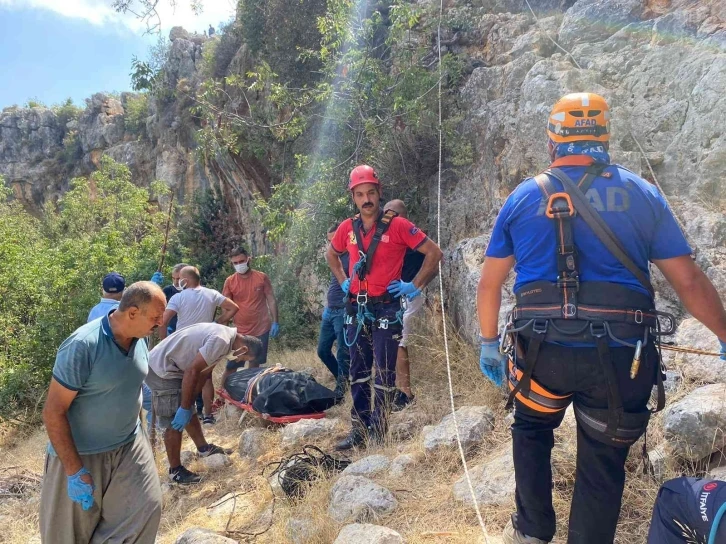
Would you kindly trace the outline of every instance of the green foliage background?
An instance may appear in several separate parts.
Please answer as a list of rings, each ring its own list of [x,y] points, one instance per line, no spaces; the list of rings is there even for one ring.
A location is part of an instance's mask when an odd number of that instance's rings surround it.
[[[158,181],[149,189],[134,186],[127,167],[104,156],[100,169],[88,179],[78,178],[72,180],[70,189],[57,204],[48,206],[42,218],[36,218],[25,211],[20,203],[10,198],[12,192],[0,183],[0,418],[18,421],[31,420],[38,415],[36,410],[48,385],[57,347],[76,328],[85,322],[89,311],[100,299],[102,277],[113,269],[125,276],[127,283],[149,278],[158,265],[166,215],[154,202],[168,193],[166,186]],[[176,234],[171,231],[172,246],[176,245]]]

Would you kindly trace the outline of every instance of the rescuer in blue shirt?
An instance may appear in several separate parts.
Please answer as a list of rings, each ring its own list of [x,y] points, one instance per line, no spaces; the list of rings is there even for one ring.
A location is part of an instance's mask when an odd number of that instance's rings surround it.
[[[610,135],[609,108],[603,97],[588,92],[566,95],[555,104],[548,121],[548,147],[552,162],[547,172],[525,180],[511,193],[498,215],[487,251],[477,292],[477,305],[481,334],[480,368],[485,376],[499,386],[506,380],[515,409],[512,428],[517,510],[504,532],[504,543],[541,544],[552,540],[557,525],[552,502],[551,450],[554,444],[553,430],[561,424],[567,406],[574,401],[578,440],[576,480],[569,520],[568,543],[607,544],[613,543],[625,479],[624,464],[630,447],[645,431],[651,411],[646,407],[654,384],[663,392],[656,337],[652,333],[664,314],[655,310],[647,263],[653,262],[671,284],[688,311],[716,334],[726,354],[726,312],[715,288],[690,257],[691,251],[664,199],[653,185],[621,166],[609,163],[608,144]],[[508,358],[500,351],[497,328],[502,286],[513,266],[516,272],[515,293],[517,300],[507,331]],[[595,218],[600,217],[599,236],[582,216],[586,206],[573,204],[579,196],[588,202]],[[661,408],[665,398],[660,393],[658,403]]]

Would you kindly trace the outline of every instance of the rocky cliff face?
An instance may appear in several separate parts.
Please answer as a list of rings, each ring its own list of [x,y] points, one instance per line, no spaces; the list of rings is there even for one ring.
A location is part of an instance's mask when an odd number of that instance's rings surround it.
[[[526,176],[539,172],[547,165],[544,127],[551,105],[566,92],[591,91],[604,95],[612,106],[612,159],[649,179],[657,178],[670,200],[696,250],[697,258],[722,293],[726,290],[726,219],[723,212],[726,195],[726,135],[723,128],[726,80],[726,14],[721,0],[559,0],[529,1],[538,12],[535,19],[524,0],[450,0],[444,12],[456,29],[442,39],[446,49],[466,57],[474,69],[461,88],[461,100],[468,113],[461,129],[472,137],[476,162],[464,172],[445,176],[442,244],[448,255],[446,277],[456,321],[466,335],[475,336],[474,292],[492,221],[508,192]],[[0,173],[13,185],[16,195],[35,207],[64,191],[71,176],[92,172],[103,152],[129,165],[141,185],[159,178],[174,187],[181,202],[196,190],[212,186],[226,196],[253,241],[261,241],[261,231],[251,218],[252,193],[268,194],[272,174],[263,160],[220,155],[203,161],[196,156],[194,134],[198,127],[183,112],[183,105],[174,100],[151,103],[144,138],[131,135],[124,122],[128,96],[93,95],[79,120],[62,127],[53,111],[42,109],[8,111],[0,114]],[[205,39],[174,28],[167,65],[168,88],[175,88],[181,80],[197,81]],[[229,70],[244,74],[249,58],[244,45],[231,61]],[[80,151],[69,158],[64,140],[69,131],[77,131]],[[661,298],[667,303],[674,297],[657,277]]]
[[[245,160],[222,153],[202,160],[196,152],[195,132],[200,128],[185,112],[187,105],[179,98],[157,99],[149,98],[148,117],[141,120],[141,129],[128,127],[128,104],[134,93],[122,93],[119,97],[98,93],[87,99],[86,108],[77,120],[66,122],[50,108],[6,108],[0,115],[0,173],[11,186],[17,198],[23,200],[30,210],[39,211],[46,201],[53,200],[65,191],[71,178],[89,174],[98,166],[101,155],[106,154],[130,167],[135,181],[141,185],[148,185],[154,180],[161,180],[170,185],[181,203],[187,202],[194,192],[213,187],[224,197],[237,216],[253,247],[262,243],[261,228],[251,219],[254,193],[268,194],[271,182],[268,168],[256,159]],[[180,28],[174,28],[169,36],[171,42],[165,66],[165,88],[172,92],[183,79],[193,85],[202,78],[199,72],[204,44],[210,40],[200,35],[192,35]]]

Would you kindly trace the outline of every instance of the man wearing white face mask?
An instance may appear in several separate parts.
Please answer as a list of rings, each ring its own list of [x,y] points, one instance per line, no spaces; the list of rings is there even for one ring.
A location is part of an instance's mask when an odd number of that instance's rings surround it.
[[[229,454],[230,452],[206,441],[199,419],[193,416],[193,401],[211,375],[215,365],[223,361],[244,362],[256,358],[262,350],[261,342],[257,338],[238,334],[235,328],[213,323],[200,323],[180,329],[156,346],[149,354],[149,372],[145,381],[152,391],[152,400],[159,427],[165,429],[164,442],[169,464],[169,478],[176,484],[192,484],[201,482],[201,477],[182,466],[180,458],[182,431],[186,430],[197,447],[198,455],[203,457],[219,453]]]
[[[240,246],[230,253],[230,261],[236,272],[226,279],[222,292],[224,296],[230,298],[241,310],[234,315],[234,322],[238,333],[257,337],[262,342],[263,348],[260,357],[250,363],[250,368],[266,364],[267,356],[268,340],[277,336],[279,332],[277,304],[269,277],[264,273],[250,268],[251,257],[245,248]],[[229,362],[226,368],[223,379],[235,371],[242,365]]]

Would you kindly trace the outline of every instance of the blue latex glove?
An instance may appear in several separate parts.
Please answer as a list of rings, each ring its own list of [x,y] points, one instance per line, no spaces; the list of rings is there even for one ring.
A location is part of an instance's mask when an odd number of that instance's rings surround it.
[[[397,297],[406,296],[409,301],[422,293],[412,282],[406,282],[399,280],[393,280],[387,287],[388,292]]]
[[[162,272],[156,271],[152,276],[150,280],[160,286],[162,286],[164,281],[164,276],[160,273]]]
[[[499,352],[499,338],[494,339],[482,339],[481,344],[480,363],[480,369],[484,376],[497,386],[501,386],[504,380],[507,357]]]
[[[719,340],[719,341],[721,348],[721,352],[720,350],[721,355],[720,359],[726,361],[726,342]]]
[[[347,279],[341,284],[341,288],[345,295],[348,295],[350,292],[350,286],[351,280]]]
[[[273,338],[277,337],[279,334],[280,328],[278,323],[277,322],[273,322],[271,326],[270,333],[270,337]]]
[[[67,487],[67,492],[70,499],[74,502],[80,503],[84,511],[88,510],[93,506],[94,502],[93,494],[95,487],[93,484],[88,484],[81,479],[81,476],[86,475],[90,475],[89,471],[83,467],[76,473],[74,475],[68,476]]]
[[[192,415],[192,409],[185,409],[180,406],[177,411],[172,421],[171,425],[173,429],[180,432],[184,429],[191,419]]]

